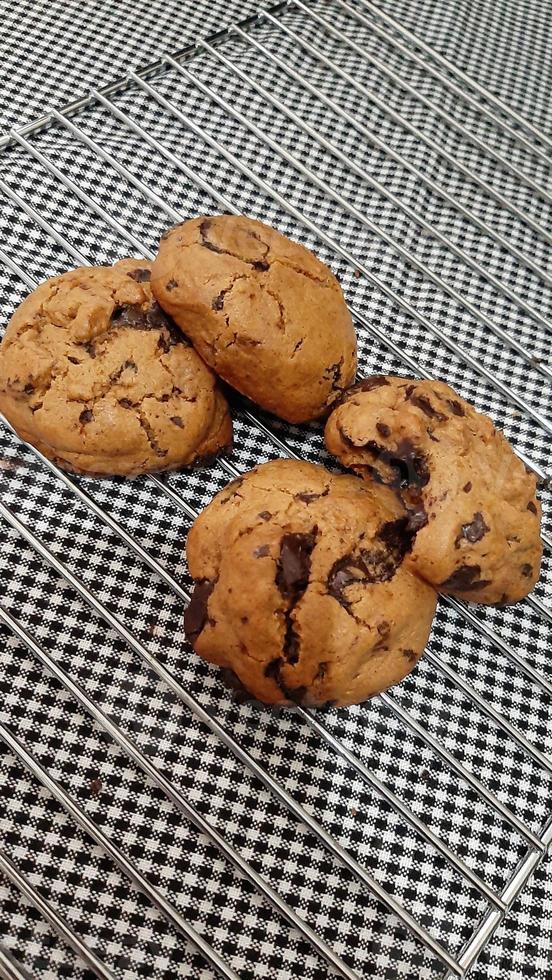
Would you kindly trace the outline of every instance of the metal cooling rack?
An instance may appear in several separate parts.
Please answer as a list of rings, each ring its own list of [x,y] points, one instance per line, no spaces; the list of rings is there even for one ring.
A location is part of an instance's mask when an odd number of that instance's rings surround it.
[[[318,192],[371,235],[384,241],[430,284],[451,298],[485,331],[489,331],[524,370],[549,382],[552,371],[527,343],[515,317],[523,313],[537,334],[551,327],[540,306],[524,291],[434,224],[424,208],[415,209],[309,121],[299,105],[288,104],[242,65],[260,56],[348,126],[358,140],[364,140],[442,200],[520,268],[533,274],[542,285],[551,281],[537,251],[524,248],[442,182],[434,178],[385,137],[381,137],[313,75],[305,74],[267,42],[267,30],[307,53],[331,79],[343,81],[358,104],[374,103],[396,126],[435,153],[516,222],[548,244],[552,237],[535,211],[517,205],[519,187],[545,203],[552,200],[536,166],[527,167],[476,132],[371,51],[359,40],[361,27],[406,58],[537,163],[550,166],[551,139],[368,0],[354,6],[342,0],[333,0],[334,15],[328,19],[328,5],[294,2],[277,6],[125,77],[0,139],[1,152],[21,151],[24,164],[39,164],[59,185],[67,200],[78,201],[110,228],[129,251],[152,258],[152,252],[113,211],[67,174],[67,165],[32,139],[39,134],[61,135],[71,145],[82,145],[157,210],[166,224],[191,216],[172,206],[123,162],[114,142],[94,140],[78,120],[81,113],[101,108],[127,132],[138,138],[174,174],[201,189],[219,210],[238,214],[231,188],[223,195],[206,174],[196,170],[114,99],[120,93],[136,93],[219,156],[222,163],[292,219],[300,235],[303,230],[382,295],[478,377],[537,432],[551,434],[552,424],[521,386],[502,381],[487,358],[476,356],[455,339],[453,329],[409,301],[327,229],[295,205],[279,183],[251,168],[238,143],[230,147],[160,90],[167,69],[193,89],[197,98],[235,121]],[[485,879],[331,731],[323,716],[299,707],[294,716],[401,817],[407,826],[471,887],[485,909],[462,948],[452,951],[368,870],[369,856],[360,863],[222,722],[196,698],[84,581],[53,553],[10,506],[0,502],[1,517],[43,561],[57,573],[181,702],[299,823],[307,827],[335,863],[344,866],[364,891],[382,903],[439,965],[439,976],[465,977],[545,855],[552,839],[552,809],[542,827],[532,828],[390,693],[376,699],[527,845],[518,867],[499,888]],[[250,118],[192,67],[209,57],[304,134],[306,140],[377,193],[470,272],[484,280],[511,309],[511,324],[505,327],[471,297],[469,290],[458,290],[388,228],[369,217],[353,200],[345,183],[339,191],[317,169],[286,148],[260,115]],[[353,958],[324,939],[194,805],[192,801],[34,637],[3,603],[0,620],[98,725],[238,871],[268,905],[305,939],[321,962],[321,975],[361,976],[351,965]],[[198,950],[214,973],[232,979],[239,974],[150,880],[27,749],[19,733],[2,724],[0,736],[15,757],[163,915],[186,942]],[[508,191],[445,146],[329,54],[329,38],[375,69],[381,78],[404,91],[506,173]],[[141,562],[183,603],[189,599],[188,590],[95,497],[95,484],[65,474],[29,445],[34,460],[127,547],[129,560]],[[502,634],[496,618],[481,616],[454,599],[445,599],[445,609],[454,613],[457,637],[468,627],[504,657],[524,683],[547,698],[552,692],[551,679]],[[542,773],[552,773],[551,758],[451,666],[432,644],[425,659]],[[1,852],[0,871],[98,977],[111,978],[116,975],[8,855]],[[1,179],[0,193],[53,243],[79,265],[94,262],[95,256],[74,245],[59,228],[55,202],[38,209],[23,192]],[[394,334],[391,320],[381,323],[354,308],[357,327],[393,354],[411,374],[430,377]],[[292,433],[244,408],[240,423],[269,441],[277,455],[301,457]],[[179,514],[193,521],[197,511],[171,478],[145,477]],[[16,254],[0,249],[0,262],[30,290],[37,284]],[[525,601],[542,637],[552,615],[542,599],[535,595]],[[0,945],[0,975],[13,979],[31,975]],[[541,464],[517,447],[524,462],[544,482],[547,475]],[[240,475],[237,466],[226,460],[217,465],[229,477]],[[229,41],[240,43],[241,66]],[[432,895],[424,896],[431,914]]]

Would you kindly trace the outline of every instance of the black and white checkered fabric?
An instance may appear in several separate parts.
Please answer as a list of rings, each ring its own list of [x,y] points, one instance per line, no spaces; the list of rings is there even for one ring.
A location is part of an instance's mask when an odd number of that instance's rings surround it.
[[[157,141],[170,158],[101,104],[82,110],[71,122],[129,172],[125,177],[73,132],[58,124],[30,135],[31,144],[105,211],[102,217],[18,144],[0,153],[1,248],[33,281],[62,272],[78,261],[104,264],[137,252],[104,215],[126,227],[146,253],[174,218],[234,208],[271,223],[315,250],[337,272],[350,303],[381,335],[359,326],[361,373],[411,373],[401,355],[448,382],[495,419],[518,449],[544,470],[550,465],[550,440],[538,421],[496,387],[501,384],[524,400],[530,412],[549,415],[552,399],[549,381],[360,220],[359,212],[429,267],[541,361],[550,363],[550,335],[488,282],[490,273],[545,317],[552,311],[543,280],[369,139],[373,133],[550,275],[552,265],[546,241],[388,115],[392,109],[493,186],[543,228],[551,228],[545,201],[304,11],[292,5],[276,13],[279,21],[340,67],[337,73],[266,19],[246,31],[290,68],[288,74],[252,44],[233,34],[216,49],[312,127],[318,142],[205,49],[185,64],[193,79],[165,69],[148,81],[185,116],[178,118],[137,85],[110,96],[114,105]],[[188,709],[5,521],[0,523],[0,579],[3,605],[114,720],[198,810],[361,977],[434,979],[445,975],[441,966]],[[256,761],[455,957],[482,921],[488,903],[295,713],[234,704],[215,671],[197,659],[182,640],[182,601],[2,426],[0,458],[1,500],[65,563]],[[0,720],[241,977],[316,980],[335,974],[103,732],[6,627],[1,625]],[[209,978],[211,969],[0,741],[2,846],[17,866],[120,978]],[[4,132],[255,10],[255,2],[153,2],[139,7],[128,0],[76,3],[2,2],[2,104]],[[379,698],[362,706],[320,715],[327,728],[498,893],[502,892],[527,852],[527,841]],[[548,4],[523,0],[389,0],[379,4],[546,132],[551,124]],[[552,718],[548,696],[511,661],[521,656],[551,683],[550,646],[546,621],[526,601],[506,610],[471,607],[483,633],[443,601],[434,624],[430,648],[541,750],[552,749]],[[551,776],[427,659],[390,695],[395,705],[408,712],[536,834],[551,815]],[[347,12],[337,0],[314,0],[306,5],[549,191],[552,187],[546,166]],[[80,485],[185,588],[190,584],[182,551],[190,521],[171,497],[147,479],[80,481]],[[552,912],[543,864],[478,961],[473,980],[545,980],[551,972]],[[41,980],[92,974],[11,885],[0,877],[0,943]],[[241,470],[282,453],[236,404],[234,464]],[[229,478],[219,464],[211,469],[168,476],[165,486],[199,510]],[[264,417],[265,424],[301,456],[331,465],[318,426],[290,427]],[[480,276],[362,178],[372,176],[481,265]],[[0,262],[2,322],[29,290],[15,272]],[[352,257],[424,316],[435,333],[407,313],[353,265]],[[278,153],[200,89],[199,82],[248,119],[283,149]],[[75,250],[71,255],[10,196],[10,191],[41,215]],[[300,76],[336,102],[357,122],[356,128],[305,89]],[[550,556],[534,594],[545,603],[552,597]],[[551,532],[550,491],[542,487],[546,532]],[[155,193],[169,212],[133,185],[133,176]],[[289,154],[317,176],[309,180],[289,162]],[[357,212],[319,188],[322,180]],[[370,20],[367,4],[350,2]]]

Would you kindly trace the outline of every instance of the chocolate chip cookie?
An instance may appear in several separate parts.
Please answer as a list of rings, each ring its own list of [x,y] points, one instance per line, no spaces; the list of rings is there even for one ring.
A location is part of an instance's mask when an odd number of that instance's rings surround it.
[[[408,557],[413,535],[401,504],[391,491],[347,475],[337,476],[314,464],[279,459],[252,470],[219,493],[196,520],[187,538],[188,569],[197,583],[185,615],[185,634],[199,655],[225,669],[228,680],[251,697],[271,704],[344,705],[360,702],[400,681],[416,664],[426,645],[436,604],[436,592],[412,572]]]
[[[410,558],[414,570],[439,591],[482,603],[510,604],[528,595],[538,578],[542,551],[540,536],[541,507],[535,495],[536,482],[490,419],[480,414],[445,383],[384,376],[367,378],[350,389],[327,421],[325,435],[327,447],[342,463],[368,479],[393,489],[403,504],[410,528],[417,533]]]
[[[153,298],[150,285],[151,266],[146,260],[126,259],[112,267],[80,268],[44,282],[23,301],[12,317],[0,348],[0,409],[21,436],[62,467],[79,473],[128,475],[180,467],[216,453],[231,443],[231,421],[226,403],[213,374]]]
[[[152,272],[152,289],[159,303],[189,337],[201,356],[224,380],[265,409],[291,422],[303,422],[321,416],[355,377],[356,368],[356,334],[337,278],[310,252],[264,224],[242,216],[221,216],[195,218],[171,229],[162,238]]]

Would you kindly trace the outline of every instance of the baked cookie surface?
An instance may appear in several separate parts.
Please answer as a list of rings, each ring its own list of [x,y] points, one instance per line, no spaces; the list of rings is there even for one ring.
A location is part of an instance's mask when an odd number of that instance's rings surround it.
[[[354,476],[334,476],[319,465],[280,459],[257,467],[219,493],[196,520],[188,536],[187,553],[190,572],[197,584],[184,618],[187,637],[199,655],[231,672],[230,677],[256,699],[274,704],[343,705],[359,702],[399,681],[413,669],[427,642],[436,603],[435,591],[410,572],[408,554],[412,538],[400,503],[387,488],[369,486]]]
[[[216,453],[231,442],[231,422],[226,401],[217,386],[215,377],[153,298],[150,286],[151,264],[144,260],[126,259],[111,267],[80,268],[44,282],[21,303],[9,322],[0,349],[0,410],[21,436],[65,469],[83,473],[128,475],[179,467]]]
[[[229,384],[267,410],[293,423],[319,418],[354,378],[356,370],[356,334],[339,284],[333,273],[306,248],[288,239],[270,227],[246,217],[220,216],[195,218],[173,228],[164,235],[152,271],[152,289],[158,301],[190,339],[204,360]]]
[[[540,505],[535,495],[536,481],[489,418],[480,414],[445,383],[394,377],[368,377],[349,390],[327,421],[325,435],[327,448],[344,464],[359,474],[393,488],[407,510],[412,529],[417,531],[410,558],[416,572],[441,592],[478,602],[503,604],[515,602],[529,593],[538,579],[542,552],[540,533]]]

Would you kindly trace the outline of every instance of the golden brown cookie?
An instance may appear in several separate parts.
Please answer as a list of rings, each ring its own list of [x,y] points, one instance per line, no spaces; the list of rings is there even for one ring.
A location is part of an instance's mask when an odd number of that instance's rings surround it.
[[[320,417],[354,378],[356,370],[356,334],[337,278],[311,252],[262,223],[242,216],[199,217],[176,226],[164,235],[152,271],[152,289],[158,301],[190,339],[204,360],[229,384],[267,410],[291,422],[301,422]]]
[[[252,470],[219,493],[196,520],[187,538],[188,567],[197,584],[185,616],[185,631],[197,654],[231,672],[228,677],[256,699],[274,704],[343,705],[360,702],[400,681],[416,664],[426,645],[436,604],[436,592],[411,572],[407,556],[412,539],[403,509],[393,493],[350,476],[336,476],[311,463],[279,459]]]
[[[83,473],[127,475],[176,468],[213,455],[231,443],[231,421],[225,399],[217,387],[215,377],[152,297],[150,285],[151,264],[144,260],[125,259],[112,267],[79,268],[43,283],[27,297],[12,316],[0,348],[0,410],[23,438],[65,469]]]
[[[327,421],[325,435],[327,448],[346,466],[370,480],[392,487],[407,510],[412,529],[418,531],[411,555],[412,568],[439,591],[478,602],[503,604],[515,602],[528,594],[538,579],[542,552],[540,536],[540,505],[535,495],[536,482],[495,425],[443,382],[391,377],[374,377],[365,379],[349,390]]]

